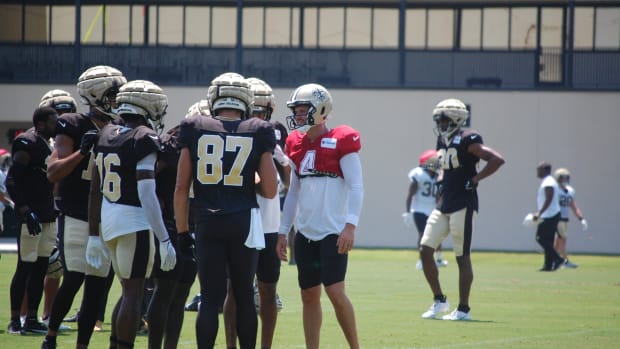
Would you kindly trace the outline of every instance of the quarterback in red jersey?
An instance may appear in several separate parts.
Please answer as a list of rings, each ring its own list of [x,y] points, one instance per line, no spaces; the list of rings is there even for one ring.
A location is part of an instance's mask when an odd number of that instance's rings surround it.
[[[294,244],[299,284],[302,296],[305,340],[307,348],[319,348],[320,329],[322,316],[320,300],[322,284],[334,308],[338,321],[350,348],[359,348],[353,305],[345,293],[345,277],[347,268],[348,252],[353,248],[355,231],[359,219],[363,198],[362,168],[359,153],[361,146],[359,133],[349,126],[327,127],[326,120],[332,108],[332,96],[323,86],[316,84],[307,84],[299,87],[293,92],[287,104],[293,113],[288,119],[288,125],[293,131],[286,140],[286,153],[292,161],[290,186],[285,202],[279,231],[278,252],[280,259],[286,260],[287,235],[294,222],[297,231]]]

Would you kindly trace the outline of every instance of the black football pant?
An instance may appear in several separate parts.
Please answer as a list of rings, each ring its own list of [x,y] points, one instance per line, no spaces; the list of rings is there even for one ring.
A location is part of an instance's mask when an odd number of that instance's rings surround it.
[[[536,239],[544,250],[544,261],[543,270],[551,270],[555,263],[561,263],[562,259],[554,248],[554,239],[560,217],[560,212],[558,214],[550,218],[543,219],[543,221],[537,226]]]

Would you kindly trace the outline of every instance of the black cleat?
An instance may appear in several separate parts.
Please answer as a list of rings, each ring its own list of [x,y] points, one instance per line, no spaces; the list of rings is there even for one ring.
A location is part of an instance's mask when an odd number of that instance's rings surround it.
[[[25,332],[37,333],[42,334],[46,334],[48,330],[48,328],[44,323],[40,322],[35,318],[37,317],[26,318],[26,320],[23,328]]]
[[[8,328],[7,332],[10,334],[26,335],[21,325],[21,321],[18,319],[16,320],[11,320],[8,326]]]

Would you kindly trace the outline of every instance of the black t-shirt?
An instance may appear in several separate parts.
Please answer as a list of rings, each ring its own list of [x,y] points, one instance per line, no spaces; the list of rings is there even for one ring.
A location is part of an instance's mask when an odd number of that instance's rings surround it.
[[[195,116],[183,120],[180,125],[179,148],[187,147],[191,153],[193,186],[195,199],[193,200],[196,223],[205,215],[220,215],[233,213],[258,207],[255,189],[255,173],[258,168],[261,155],[265,152],[272,153],[275,146],[275,137],[274,130],[271,124],[257,118],[234,121],[223,121],[213,118],[207,118],[200,116]]]
[[[110,202],[132,206],[141,207],[138,193],[136,164],[150,153],[157,153],[160,148],[160,140],[158,135],[151,129],[145,126],[139,126],[135,128],[128,128],[120,125],[108,124],[100,132],[98,141],[94,148],[96,166],[100,176],[101,183],[100,188],[104,198]]]
[[[90,187],[91,175],[91,169],[88,164],[92,164],[91,159],[92,154],[90,152],[74,169],[70,174],[63,178],[58,183],[58,195],[60,199],[58,206],[61,212],[66,215],[85,221],[88,219],[88,199]],[[88,116],[76,113],[65,113],[58,118],[56,125],[56,135],[65,135],[73,140],[73,152],[77,151],[80,146],[83,134],[88,131],[97,129],[95,125]]]
[[[56,217],[56,212],[54,207],[53,184],[48,181],[47,176],[47,162],[52,151],[50,144],[36,133],[32,127],[15,139],[12,145],[12,154],[22,151],[28,153],[30,161],[24,172],[21,176],[15,174],[13,167],[8,171],[7,189],[9,193],[16,201],[16,207],[24,205],[28,205],[33,212],[37,215],[41,223],[47,223],[55,221]]]
[[[449,145],[444,144],[443,137],[438,137],[437,144],[438,157],[443,169],[443,180],[441,184],[443,186],[441,200],[438,207],[441,212],[446,213],[451,213],[467,207],[478,211],[478,198],[476,190],[466,190],[466,182],[477,174],[477,165],[479,158],[468,152],[469,145],[476,143],[484,144],[481,135],[472,130],[460,130],[452,139]]]

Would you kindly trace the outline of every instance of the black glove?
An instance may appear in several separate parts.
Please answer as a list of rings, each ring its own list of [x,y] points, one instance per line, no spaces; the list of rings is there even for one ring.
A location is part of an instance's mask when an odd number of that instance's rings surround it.
[[[24,218],[26,222],[28,231],[30,235],[35,236],[39,235],[41,233],[42,229],[39,220],[37,216],[32,210],[28,209],[24,214]]]
[[[190,232],[183,232],[178,234],[177,235],[177,248],[180,254],[183,259],[188,260],[195,262],[196,261],[195,246],[195,241]]]
[[[97,139],[98,135],[98,131],[96,130],[88,130],[82,137],[80,147],[80,151],[79,149],[81,155],[85,156],[90,152]]]

